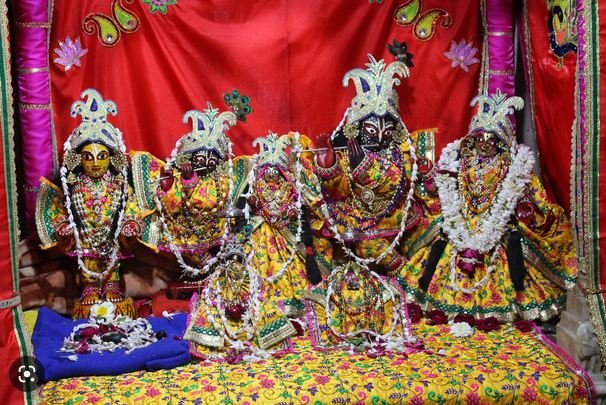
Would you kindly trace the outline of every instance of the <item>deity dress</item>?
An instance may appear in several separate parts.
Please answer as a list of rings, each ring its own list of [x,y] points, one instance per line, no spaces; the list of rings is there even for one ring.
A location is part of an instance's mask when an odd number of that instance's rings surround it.
[[[314,241],[310,215],[314,215],[312,207],[319,201],[319,186],[311,170],[311,159],[307,159],[306,166],[301,152],[303,144],[309,145],[309,139],[296,133],[279,136],[271,132],[266,138],[258,138],[253,142],[253,146],[259,145],[260,151],[253,158],[253,166],[248,183],[250,188],[247,196],[251,211],[250,224],[250,234],[247,253],[251,254],[251,266],[256,269],[266,285],[266,297],[281,307],[289,318],[300,318],[304,313],[303,299],[309,281],[317,284],[322,278],[318,264],[331,263],[331,247],[328,241],[318,238]],[[323,269],[322,273],[328,274],[329,269]]]
[[[317,286],[309,290],[306,295],[307,318],[312,345],[318,350],[328,350],[340,348],[367,352],[371,355],[381,355],[387,352],[401,352],[417,343],[412,334],[405,307],[405,293],[394,279],[380,276],[367,268],[351,261],[334,269],[330,276]]]
[[[244,254],[244,247],[234,236],[225,242],[220,261],[203,284],[201,293],[193,296],[191,302],[191,311],[184,339],[191,341],[190,352],[196,357],[212,360],[223,360],[237,364],[240,360],[253,361],[265,359],[271,355],[287,352],[293,348],[290,337],[296,334],[295,329],[283,312],[267,297],[262,280],[250,265],[249,260]]]
[[[347,85],[350,79],[355,83],[357,94],[346,112],[344,129],[341,123],[332,135],[325,152],[317,153],[315,171],[321,182],[324,201],[323,212],[335,238],[344,245],[346,253],[357,261],[389,274],[396,274],[406,260],[400,252],[409,249],[399,246],[403,240],[402,236],[423,222],[429,223],[435,215],[436,204],[419,193],[419,185],[423,184],[414,145],[418,133],[409,134],[399,114],[398,96],[393,86],[401,83],[396,76],[408,77],[408,69],[404,63],[396,61],[386,67],[383,60],[377,61],[369,54],[368,70],[353,69],[344,76],[343,84]],[[347,151],[333,151],[343,137],[347,139]],[[353,251],[348,248],[350,244],[354,246]]]
[[[565,303],[565,291],[574,287],[577,271],[570,223],[561,207],[548,201],[546,194],[538,178],[533,174],[534,156],[527,146],[517,144],[513,126],[507,115],[523,107],[523,100],[518,97],[508,98],[498,91],[491,97],[482,95],[472,99],[471,106],[478,104],[478,110],[471,122],[468,135],[448,145],[443,151],[437,167],[436,183],[443,213],[442,234],[431,247],[423,248],[413,257],[401,274],[401,281],[407,292],[428,309],[437,308],[453,316],[457,314],[470,314],[480,318],[494,316],[504,321],[512,321],[517,318],[546,320],[558,314]]]
[[[164,251],[172,252],[176,257],[183,270],[185,275],[195,280],[207,271],[228,229],[226,212],[245,186],[245,180],[249,170],[248,159],[244,157],[232,160],[231,143],[224,132],[237,120],[232,112],[219,112],[209,104],[207,109],[202,112],[191,110],[184,115],[183,122],[192,121],[192,131],[184,135],[177,143],[165,167],[162,162],[158,166],[162,166],[160,173],[151,171],[152,182],[146,184],[160,185],[155,189],[146,189],[145,195],[154,194],[154,198],[163,229],[159,248]],[[136,173],[150,173],[152,158],[143,156],[138,162]],[[173,174],[175,164],[179,173]]]
[[[59,246],[68,254],[77,258],[83,290],[80,300],[75,305],[73,318],[87,318],[91,307],[103,301],[109,301],[115,305],[116,313],[136,319],[136,311],[132,298],[126,297],[120,282],[119,264],[121,259],[128,257],[128,247],[134,239],[143,235],[146,219],[152,212],[140,208],[129,182],[128,163],[120,131],[105,119],[108,113],[114,115],[118,112],[113,101],[105,101],[95,89],[87,89],[80,95],[88,101],[77,101],[72,104],[71,116],[82,115],[82,123],[74,129],[64,146],[64,157],[61,172],[62,189],[42,177],[36,205],[36,225],[43,249]]]

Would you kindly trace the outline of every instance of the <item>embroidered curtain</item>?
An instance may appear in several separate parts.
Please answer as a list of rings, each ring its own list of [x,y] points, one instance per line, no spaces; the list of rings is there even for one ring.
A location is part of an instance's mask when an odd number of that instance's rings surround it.
[[[576,0],[567,0],[531,1],[525,0],[519,14],[520,44],[524,62],[528,96],[525,100],[527,107],[531,109],[532,123],[536,133],[536,140],[543,183],[551,199],[561,205],[570,213],[570,156],[571,150],[572,128],[574,117],[574,94],[577,57],[576,32]]]
[[[413,56],[410,78],[403,79],[399,90],[402,115],[409,129],[438,128],[437,150],[449,142],[465,134],[472,112],[468,101],[478,92],[481,51],[481,17],[480,0],[446,2],[438,0],[332,1],[312,0],[308,1],[276,0],[261,2],[244,2],[236,0],[181,1],[117,0],[65,0],[49,4],[47,0],[31,0],[24,8],[53,9],[49,38],[31,29],[20,38],[31,50],[17,54],[16,63],[21,67],[44,64],[48,61],[30,62],[41,48],[48,57],[50,81],[50,105],[44,97],[21,99],[23,111],[31,117],[23,120],[24,161],[28,168],[25,184],[28,224],[32,213],[39,176],[52,177],[53,159],[47,152],[54,148],[55,172],[62,145],[78,122],[69,115],[70,104],[88,87],[96,88],[104,97],[117,102],[118,114],[111,121],[122,130],[128,150],[147,150],[161,158],[168,156],[178,138],[191,129],[181,121],[184,113],[191,109],[205,109],[208,101],[221,110],[228,109],[223,96],[237,89],[240,95],[249,96],[253,112],[229,132],[237,154],[252,153],[251,140],[270,131],[281,133],[294,129],[314,137],[323,132],[331,132],[340,121],[354,94],[354,88],[342,88],[341,79],[349,69],[365,66],[368,52],[391,63],[395,59],[386,49],[386,43],[405,42]],[[33,95],[48,95],[48,83],[29,74],[19,85]],[[51,108],[52,122],[43,114]]]

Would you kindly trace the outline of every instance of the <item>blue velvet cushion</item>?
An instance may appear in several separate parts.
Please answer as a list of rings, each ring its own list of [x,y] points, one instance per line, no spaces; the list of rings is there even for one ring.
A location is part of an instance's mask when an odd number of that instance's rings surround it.
[[[65,337],[69,336],[75,326],[85,322],[85,320],[72,320],[64,317],[45,307],[40,307],[37,319],[32,336],[35,357],[43,368],[39,373],[39,381],[42,382],[70,377],[101,375],[116,375],[141,370],[149,370],[168,369],[186,364],[191,360],[188,342],[181,339],[185,330],[187,318],[187,314],[175,314],[172,319],[151,317],[147,318],[155,332],[163,330],[167,333],[167,337],[146,347],[134,350],[126,355],[124,348],[112,352],[77,354],[78,361],[71,361],[66,357],[75,353],[60,352]]]

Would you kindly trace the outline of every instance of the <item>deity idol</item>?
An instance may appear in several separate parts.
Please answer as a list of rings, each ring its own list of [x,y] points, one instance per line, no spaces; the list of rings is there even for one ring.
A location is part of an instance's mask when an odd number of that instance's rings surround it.
[[[351,261],[335,268],[331,274],[318,286],[309,290],[306,295],[306,305],[308,313],[309,331],[313,346],[319,350],[328,350],[338,348],[352,348],[359,351],[367,351],[371,354],[379,355],[386,351],[403,351],[405,346],[414,342],[405,308],[405,294],[394,279],[381,276],[365,267]]]
[[[195,294],[192,299],[190,320],[183,338],[191,341],[191,354],[204,359],[222,360],[234,363],[265,359],[270,355],[292,350],[292,342],[290,337],[296,334],[295,328],[281,310],[269,299],[264,291],[263,281],[249,263],[249,259],[245,257],[243,245],[233,235],[225,242],[220,261],[204,283],[200,294]]]
[[[163,227],[163,237],[160,244],[160,249],[174,254],[186,275],[194,279],[206,273],[213,262],[225,235],[229,234],[229,224],[227,219],[234,195],[239,195],[244,182],[237,179],[245,179],[247,172],[245,158],[232,162],[231,143],[225,133],[236,121],[236,116],[231,112],[220,112],[209,103],[207,109],[202,112],[193,110],[187,112],[183,119],[184,123],[191,119],[192,131],[184,135],[177,143],[167,163],[160,172],[160,185],[156,191],[156,204]]]
[[[284,309],[285,313],[291,318],[301,317],[304,313],[303,297],[309,283],[315,284],[321,281],[322,275],[318,266],[330,262],[331,252],[330,245],[326,240],[314,239],[310,217],[319,200],[319,188],[312,171],[312,160],[303,156],[297,150],[301,150],[303,144],[308,145],[310,140],[296,133],[279,136],[271,132],[266,138],[258,138],[253,142],[253,146],[259,145],[260,151],[255,157],[249,185],[250,189],[248,200],[252,210],[250,221],[250,245],[252,250],[251,265],[266,282],[266,296]],[[328,274],[328,269],[324,268],[322,273]]]
[[[511,321],[517,318],[546,320],[558,314],[565,303],[565,291],[574,287],[577,271],[570,223],[561,207],[549,202],[545,192],[537,177],[533,174],[534,156],[529,148],[516,142],[514,129],[508,115],[523,107],[523,100],[518,97],[508,98],[498,91],[491,97],[482,94],[472,100],[471,105],[478,104],[478,110],[473,118],[466,136],[446,146],[437,165],[436,183],[443,213],[442,236],[415,259],[418,267],[402,274],[405,283],[418,301],[426,306],[440,309],[452,315],[461,313],[474,315],[479,318],[493,316],[505,321]]]
[[[75,101],[71,108],[71,116],[82,115],[82,121],[65,142],[63,163],[60,171],[62,190],[43,177],[37,199],[36,223],[43,249],[57,245],[70,255],[76,256],[83,290],[80,300],[76,303],[73,316],[77,318],[88,318],[91,306],[104,301],[112,302],[116,308],[116,313],[135,318],[136,312],[132,298],[126,297],[120,279],[119,266],[133,240],[142,235],[143,219],[152,212],[140,209],[129,183],[128,162],[120,131],[106,120],[107,114],[115,115],[117,111],[114,101],[104,100],[96,90],[86,89],[81,95],[87,102]]]
[[[346,253],[360,263],[371,266],[378,271],[393,275],[402,267],[406,260],[399,250],[403,234],[417,225],[426,215],[425,207],[420,199],[415,197],[419,172],[413,140],[399,114],[398,96],[393,86],[400,83],[398,77],[408,77],[408,69],[404,63],[397,61],[386,66],[383,60],[377,61],[369,54],[368,70],[354,69],[345,75],[343,81],[345,86],[350,79],[355,83],[357,94],[353,99],[351,107],[346,111],[344,128],[341,123],[328,142],[325,150],[317,154],[315,170],[321,182],[324,199],[323,212],[334,236],[344,247]],[[346,141],[347,151],[334,149]]]

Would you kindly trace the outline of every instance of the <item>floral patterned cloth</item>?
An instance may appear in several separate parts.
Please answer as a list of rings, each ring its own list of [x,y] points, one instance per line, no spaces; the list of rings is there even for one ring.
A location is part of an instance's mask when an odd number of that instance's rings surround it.
[[[389,355],[373,359],[362,354],[352,355],[346,352],[317,352],[312,350],[308,339],[296,338],[294,352],[262,363],[231,365],[224,363],[203,363],[155,372],[137,372],[119,376],[74,378],[47,383],[39,391],[41,403],[99,404],[122,403],[214,403],[231,404],[314,403],[398,403],[421,404],[443,403],[476,404],[482,403],[569,404],[592,403],[593,385],[587,374],[538,331],[523,332],[509,325],[503,325],[499,330],[485,333],[477,331],[467,338],[455,338],[449,331],[449,325],[434,325],[418,324],[413,326],[415,335],[423,339],[426,350],[412,355]]]
[[[500,250],[495,262],[495,269],[484,286],[477,289],[474,294],[468,294],[462,291],[456,291],[452,286],[450,271],[450,261],[452,244],[448,243],[438,262],[435,273],[425,293],[420,287],[419,282],[431,250],[431,245],[419,250],[402,269],[399,280],[409,296],[416,300],[426,309],[437,308],[453,316],[459,313],[465,313],[480,317],[494,316],[501,320],[512,321],[518,318],[529,319],[549,319],[560,312],[566,301],[566,291],[574,286],[577,272],[576,261],[570,225],[562,208],[548,201],[546,193],[537,177],[533,175],[526,191],[537,208],[533,228],[519,220],[516,227],[522,238],[522,246],[526,271],[523,290],[516,292],[511,277],[507,258],[505,239],[498,245]],[[455,282],[458,287],[464,289],[471,289],[485,277],[490,255],[486,254],[481,258],[482,267],[469,276],[460,271],[456,271]],[[472,217],[475,225],[479,217]]]

